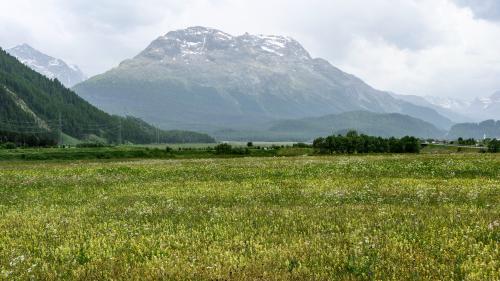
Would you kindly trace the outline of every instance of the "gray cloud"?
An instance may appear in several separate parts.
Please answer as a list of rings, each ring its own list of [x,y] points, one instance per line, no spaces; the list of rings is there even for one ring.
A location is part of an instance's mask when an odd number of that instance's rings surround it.
[[[479,95],[486,95],[500,88],[500,55],[497,51],[500,47],[500,22],[492,20],[498,12],[499,4],[494,0],[363,0],[260,0],[246,1],[224,0],[146,0],[142,1],[128,0],[18,0],[14,1],[0,0],[4,2],[0,11],[0,46],[5,48],[25,42],[51,55],[59,57],[78,65],[88,74],[93,75],[106,71],[125,59],[135,56],[153,40],[171,30],[197,25],[214,27],[236,35],[244,32],[289,35],[302,42],[313,56],[325,58],[341,68],[358,76],[377,88],[401,93],[469,98]]]
[[[500,21],[500,1],[496,0],[455,0],[457,4],[470,8],[478,18],[490,20]]]

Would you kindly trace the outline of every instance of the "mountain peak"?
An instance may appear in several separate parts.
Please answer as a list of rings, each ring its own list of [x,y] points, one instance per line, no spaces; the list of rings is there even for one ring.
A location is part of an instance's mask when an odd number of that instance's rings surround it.
[[[51,79],[55,79],[56,78],[67,87],[70,87],[86,79],[85,76],[77,66],[66,64],[63,60],[49,56],[41,52],[27,44],[24,43],[15,47],[5,50],[11,55],[15,57],[20,61],[35,71]]]
[[[260,56],[271,56],[275,58],[282,57],[283,59],[306,60],[310,60],[311,58],[308,52],[302,47],[300,43],[290,37],[274,35],[253,35],[246,33],[240,36],[235,36],[216,29],[199,26],[196,26],[183,29],[172,31],[152,42],[148,48],[138,56],[146,57],[151,59],[165,62],[174,61],[179,61],[178,58],[185,60],[189,60],[195,58],[220,55],[224,53],[234,58],[244,58]]]
[[[31,56],[29,57],[38,56],[45,56],[48,58],[53,59],[53,58],[46,55],[37,50],[28,44],[27,43],[23,43],[7,50],[7,52],[12,53],[10,54],[15,54],[16,58],[18,53],[19,54],[23,54],[23,56]]]
[[[32,50],[36,51],[35,49],[28,44],[27,43],[23,43],[23,44],[18,45],[10,49],[21,49]]]
[[[199,26],[195,26],[193,27],[189,27],[185,29],[181,29],[173,31],[168,32],[163,38],[175,38],[173,39],[182,38],[186,38],[190,39],[201,40],[207,37],[212,37],[221,40],[230,40],[234,38],[230,35],[217,29]]]

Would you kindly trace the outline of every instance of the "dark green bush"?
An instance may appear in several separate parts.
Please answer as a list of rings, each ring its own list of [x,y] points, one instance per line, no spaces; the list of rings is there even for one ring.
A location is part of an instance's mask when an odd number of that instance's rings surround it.
[[[6,143],[0,145],[0,148],[5,149],[16,149],[17,147],[18,146],[14,143],[10,142],[6,142]]]
[[[250,150],[247,148],[238,147],[234,148],[229,144],[225,143],[223,143],[216,146],[215,147],[215,154],[222,155],[245,155],[250,153]]]
[[[500,140],[494,139],[492,140],[490,140],[488,144],[488,152],[492,153],[496,153],[500,152]]]
[[[103,143],[97,142],[90,142],[88,143],[81,143],[76,145],[76,147],[81,148],[97,148],[104,147],[108,147],[110,146]]]
[[[356,131],[350,131],[344,136],[340,135],[334,136],[334,135],[323,138],[318,138],[314,140],[313,145],[317,153],[323,154],[344,153],[349,154],[360,153],[419,153],[421,148],[420,140],[414,137],[407,136],[399,139],[393,137],[388,139],[384,138],[364,135],[363,134],[359,135]]]

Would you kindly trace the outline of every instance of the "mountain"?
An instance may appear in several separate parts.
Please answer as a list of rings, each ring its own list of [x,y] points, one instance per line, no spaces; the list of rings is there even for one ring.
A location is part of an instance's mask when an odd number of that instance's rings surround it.
[[[489,97],[483,98],[478,98],[473,101],[467,111],[477,116],[482,120],[487,119],[500,119],[500,90]]]
[[[309,141],[320,136],[335,134],[341,134],[353,129],[365,134],[374,136],[393,137],[414,136],[424,138],[443,138],[446,132],[425,121],[405,115],[394,113],[389,114],[383,113],[376,113],[365,111],[356,111],[318,117],[300,119],[273,121],[261,131],[250,131],[226,130],[215,132],[215,134],[219,139],[230,140],[245,140],[250,138],[250,140],[273,141],[283,141],[287,140],[302,141]]]
[[[34,71],[0,48],[0,142],[10,138],[15,139],[27,137],[31,139],[39,137],[46,139],[58,138],[61,130],[65,138],[84,140],[98,140],[112,142],[117,142],[121,139],[126,142],[139,143],[150,143],[156,141],[159,134],[162,141],[181,142],[211,142],[212,138],[204,134],[177,131],[173,132],[159,131],[154,127],[137,118],[112,116],[96,108],[65,87],[57,80],[52,80]]]
[[[306,132],[324,135],[323,134],[352,129],[374,136],[393,137],[413,136],[425,138],[434,137],[444,137],[445,131],[437,128],[433,125],[422,120],[405,115],[395,113],[385,114],[362,111],[356,111],[313,118],[308,118],[297,120],[278,121],[270,127],[270,131],[279,132],[284,132],[288,131],[295,132]]]
[[[456,100],[447,98],[443,98],[427,96],[423,97],[414,95],[403,95],[391,93],[392,96],[398,99],[406,101],[415,105],[433,109],[441,115],[451,120],[456,123],[469,122],[475,119],[460,113],[463,109],[468,107],[471,104],[460,100]],[[462,108],[462,110],[459,109]]]
[[[442,128],[449,128],[453,122],[432,109],[397,99],[385,92],[375,90],[358,78],[342,71],[323,59],[311,57],[299,42],[289,37],[244,34],[240,36],[233,36],[218,30],[202,27],[193,27],[170,32],[155,40],[143,51],[134,58],[122,62],[118,67],[75,86],[74,90],[82,97],[105,111],[117,114],[129,113],[166,128],[178,128],[202,130],[209,132],[232,129],[257,130],[272,120],[306,118],[359,110],[364,110],[381,113],[403,113],[432,123]]]
[[[26,44],[22,44],[7,50],[7,52],[14,56],[20,61],[35,71],[51,79],[57,78],[61,83],[67,87],[71,87],[87,79],[80,69],[76,66],[67,64],[62,60],[46,55]]]
[[[488,119],[500,119],[500,90],[489,97],[481,98],[477,98],[472,101],[466,101],[450,98],[426,97],[424,99],[436,107],[432,107],[443,115],[457,122],[463,122],[478,121]],[[460,116],[466,116],[468,120],[461,120],[452,114],[450,116],[449,111]]]
[[[481,139],[486,138],[495,138],[500,139],[500,121],[488,120],[480,123],[467,123],[457,124],[453,126],[448,134],[448,139],[469,138]]]
[[[431,104],[432,104],[440,108],[443,108],[454,112],[458,112],[466,110],[472,104],[470,103],[472,102],[459,99],[447,97],[426,96],[422,98]]]

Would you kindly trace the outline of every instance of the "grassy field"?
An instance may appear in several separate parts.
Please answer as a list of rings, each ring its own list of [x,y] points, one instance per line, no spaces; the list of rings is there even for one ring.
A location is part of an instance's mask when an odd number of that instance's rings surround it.
[[[421,153],[440,154],[461,153],[480,153],[481,151],[482,150],[487,151],[487,148],[481,147],[467,146],[447,145],[443,145],[431,144],[429,145],[428,145],[422,149]]]
[[[350,156],[316,157],[112,161],[108,160],[12,162],[0,161],[0,280],[169,280],[173,279],[190,280],[500,280],[500,155],[478,154],[448,155]]]

